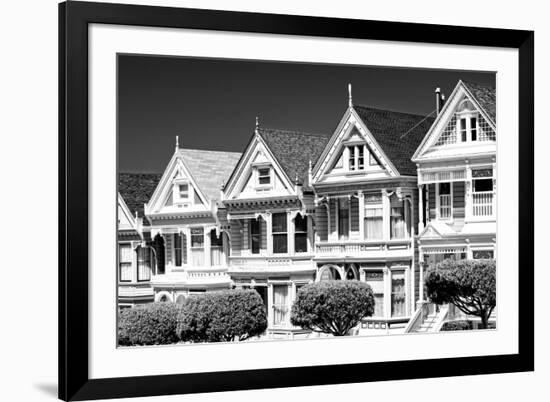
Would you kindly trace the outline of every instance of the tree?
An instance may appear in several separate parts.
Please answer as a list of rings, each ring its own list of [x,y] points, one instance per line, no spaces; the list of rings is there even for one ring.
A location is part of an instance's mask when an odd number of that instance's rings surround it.
[[[267,329],[267,321],[265,307],[259,294],[254,290],[226,290],[217,292],[206,293],[189,297],[184,302],[178,322],[177,333],[182,341],[201,342],[242,341],[261,334]]]
[[[489,318],[496,305],[496,265],[493,259],[481,259],[479,260],[446,260],[438,264],[428,272],[425,282],[427,293],[430,299],[437,304],[452,303],[466,314],[481,317],[481,328],[487,328]]]
[[[312,283],[303,287],[299,290],[291,311],[291,324],[313,331],[327,333],[337,336],[347,335],[352,328],[359,324],[362,319],[374,313],[374,299],[372,291],[368,284],[354,280],[346,281],[333,280],[322,282]]]

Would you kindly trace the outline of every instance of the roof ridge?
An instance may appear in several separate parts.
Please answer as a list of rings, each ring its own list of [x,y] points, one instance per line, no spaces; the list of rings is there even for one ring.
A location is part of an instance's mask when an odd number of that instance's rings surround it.
[[[214,150],[208,149],[188,148],[179,148],[178,151],[194,151],[211,152],[231,154],[242,154],[242,152],[234,151],[230,151]]]
[[[392,109],[382,109],[382,108],[365,105],[357,105],[353,104],[354,109],[355,107],[380,111],[386,112],[397,113],[410,116],[423,117],[429,117],[433,112],[426,114],[413,113],[409,112],[400,111]]]
[[[492,84],[486,84],[474,81],[468,80],[461,80],[465,85],[471,84],[487,88],[496,89],[496,85]]]
[[[316,133],[312,133],[300,131],[285,129],[274,128],[266,127],[259,127],[259,131],[266,130],[270,130],[279,132],[283,133],[296,134],[308,136],[323,137],[325,138],[330,137],[326,134]]]

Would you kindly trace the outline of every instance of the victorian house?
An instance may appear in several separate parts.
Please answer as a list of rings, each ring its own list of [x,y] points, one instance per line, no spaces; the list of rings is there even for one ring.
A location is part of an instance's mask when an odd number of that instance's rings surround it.
[[[118,196],[118,273],[117,277],[118,283],[118,300],[120,308],[130,307],[139,304],[148,303],[154,301],[154,293],[151,284],[151,276],[154,271],[157,260],[151,241],[149,221],[144,217],[144,204],[150,197],[161,175],[155,174],[140,174],[120,173],[119,177]]]
[[[426,269],[445,259],[482,259],[495,257],[496,239],[496,99],[495,88],[467,82],[459,81],[444,105],[441,93],[436,89],[437,117],[412,158],[418,169],[418,202],[420,231],[418,239],[421,284]],[[433,321],[440,323],[453,315],[454,311],[448,311],[448,306],[442,307]],[[433,311],[433,307],[426,300],[421,286],[419,313]],[[424,330],[434,329],[424,324]]]
[[[363,328],[387,328],[391,326],[404,326],[415,310],[415,301],[418,297],[419,288],[418,257],[415,245],[415,236],[418,232],[418,199],[416,167],[411,161],[412,156],[433,121],[431,117],[377,109],[353,104],[350,85],[349,104],[336,129],[324,148],[311,173],[311,182],[315,195],[315,236],[314,265],[317,269],[316,280],[339,279],[345,280],[354,279],[367,282],[373,289],[376,303],[374,315],[363,323]]]
[[[229,274],[237,288],[254,288],[259,292],[266,306],[268,319],[268,336],[293,336],[301,330],[290,325],[290,310],[298,289],[302,286],[315,280],[317,268],[313,262],[314,246],[314,196],[309,177],[311,166],[323,149],[327,140],[326,136],[272,129],[260,128],[258,124],[242,156],[236,165],[224,188],[223,199],[230,228],[231,255],[229,259]]]
[[[180,149],[176,140],[175,151],[150,198],[144,206],[144,213],[150,223],[150,238],[157,262],[153,270],[150,282],[154,292],[154,301],[171,301],[181,303],[190,294],[229,288],[233,285],[228,273],[229,240],[228,225],[224,206],[220,203],[222,183],[227,179],[239,157],[240,153],[186,149]]]

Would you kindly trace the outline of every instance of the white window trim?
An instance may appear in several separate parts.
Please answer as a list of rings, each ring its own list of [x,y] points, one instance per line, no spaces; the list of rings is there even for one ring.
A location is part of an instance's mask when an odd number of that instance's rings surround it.
[[[456,126],[457,136],[457,144],[462,144],[475,143],[479,142],[479,118],[480,114],[476,111],[467,110],[460,112],[456,112],[456,116],[457,122]],[[465,118],[466,122],[466,141],[462,141],[461,126],[460,120]],[[472,139],[471,118],[476,117],[476,139],[474,142]]]
[[[452,223],[454,220],[454,203],[453,182],[437,182],[439,183],[435,183],[436,203],[436,219],[439,220]],[[444,184],[445,183],[449,183],[450,185],[450,214],[449,218],[442,218],[440,212],[440,203],[439,188],[440,184]]]
[[[364,233],[364,237],[363,241],[376,241],[383,240],[384,238],[384,230],[383,226],[385,221],[384,218],[384,209],[382,201],[378,204],[373,204],[375,203],[369,204],[365,203],[364,208],[365,212],[368,209],[381,209],[382,211],[382,232],[380,237],[379,238],[369,239],[366,238],[366,230]],[[364,221],[368,218],[366,214],[366,213],[364,215],[363,223],[362,221],[360,225],[364,225],[366,223]],[[391,210],[391,205],[390,208]]]
[[[258,191],[262,191],[269,190],[274,188],[274,180],[275,176],[274,173],[274,169],[272,165],[268,163],[258,163],[253,166],[254,168],[253,176],[254,180],[254,188]],[[261,169],[269,169],[269,174],[270,182],[267,184],[260,184],[260,179],[259,170]]]
[[[194,189],[189,180],[185,179],[186,180],[179,179],[174,181],[173,186],[173,194],[174,204],[183,204],[192,205],[194,197]],[[188,185],[188,194],[186,198],[181,198],[179,185]]]

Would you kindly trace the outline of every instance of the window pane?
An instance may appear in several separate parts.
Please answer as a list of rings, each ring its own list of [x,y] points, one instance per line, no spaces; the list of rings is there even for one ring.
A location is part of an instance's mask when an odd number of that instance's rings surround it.
[[[250,230],[251,252],[254,254],[258,254],[260,251],[261,238],[260,225],[260,221],[256,219],[252,219],[248,222],[250,222]]]
[[[375,303],[375,310],[373,316],[376,317],[384,317],[384,278],[382,270],[366,270],[365,273],[365,277],[366,283],[370,285],[372,289],[374,295]]]
[[[274,325],[283,325],[287,323],[288,319],[288,314],[289,310],[288,303],[288,285],[273,285],[274,321]]]
[[[295,251],[296,253],[300,253],[307,252],[307,234],[305,233],[296,233],[295,236]]]
[[[450,195],[450,183],[440,183],[439,186],[439,194],[442,195]]]
[[[363,146],[358,146],[358,169],[362,170],[364,167],[364,153]]]
[[[392,290],[391,299],[392,317],[401,317],[406,315],[405,306],[406,308],[405,299],[405,274],[403,270],[399,272],[392,272],[392,281],[391,286]]]
[[[273,253],[288,253],[287,235],[285,234],[274,234],[273,237]]]
[[[488,178],[493,176],[493,169],[491,168],[487,168],[485,169],[478,169],[472,170],[472,177],[475,178]]]
[[[282,232],[286,233],[287,231],[287,214],[285,213],[274,213],[272,216],[272,232],[275,233],[282,233]]]
[[[460,124],[461,140],[462,142],[466,142],[467,140],[466,121],[466,120],[467,119],[464,118],[460,119]]]
[[[404,215],[404,207],[391,207],[391,238],[406,238],[406,227]]]
[[[151,268],[151,251],[149,247],[139,247],[137,251],[138,255],[138,281],[143,281],[150,280]]]
[[[175,265],[177,266],[181,266],[182,264],[182,239],[180,234],[176,233],[175,235],[174,233],[174,243],[175,261]]]
[[[347,239],[349,235],[349,203],[347,199],[339,199],[338,206],[339,204],[338,217],[338,231],[340,239]]]
[[[259,184],[269,184],[270,182],[270,168],[261,168],[258,170]]]
[[[217,236],[216,231],[217,230],[211,230],[210,234],[211,242],[211,246],[216,247],[221,247],[222,245],[222,234],[221,231],[219,236]]]
[[[493,180],[491,179],[478,179],[474,180],[474,192],[494,191],[493,190]]]
[[[194,248],[202,248],[204,245],[204,229],[202,228],[192,228],[191,231],[191,247]]]
[[[365,214],[364,231],[366,239],[381,239],[383,235],[383,227],[382,208],[365,208]]]
[[[307,232],[307,219],[306,217],[302,217],[302,215],[298,214],[295,218],[295,231],[298,232]]]
[[[477,119],[476,117],[472,117],[470,120],[471,138],[472,141],[476,141],[477,139]]]
[[[353,146],[349,147],[348,146],[349,152],[349,169],[351,170],[355,170],[355,147]]]

